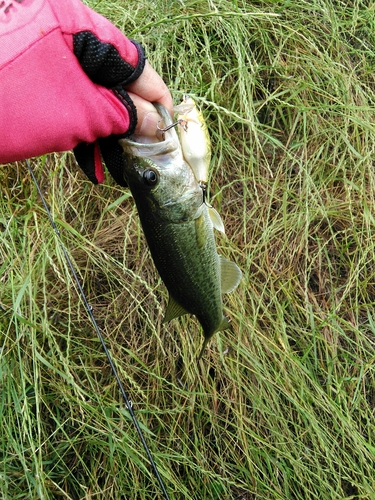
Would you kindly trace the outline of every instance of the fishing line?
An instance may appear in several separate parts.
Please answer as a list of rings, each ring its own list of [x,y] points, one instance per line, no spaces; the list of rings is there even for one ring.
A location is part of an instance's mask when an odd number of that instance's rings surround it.
[[[156,477],[165,499],[170,500],[163,481],[160,475],[147,444],[135,414],[133,410],[132,405],[124,388],[104,339],[94,316],[92,307],[89,303],[84,292],[77,274],[63,242],[58,228],[54,221],[53,217],[46,201],[35,176],[30,163],[27,159],[26,164],[34,182],[51,224],[59,242],[60,247],[64,255],[66,261],[77,286],[79,293],[84,303],[87,312],[92,322],[94,328],[109,362],[112,372],[115,377],[121,393],[125,402],[128,411],[139,436],[153,471]]]

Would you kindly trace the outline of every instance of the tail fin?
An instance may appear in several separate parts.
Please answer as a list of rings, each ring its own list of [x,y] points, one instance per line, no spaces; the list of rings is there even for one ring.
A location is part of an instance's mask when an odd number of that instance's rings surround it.
[[[214,333],[225,330],[232,327],[231,326],[230,322],[224,315],[220,325],[214,332],[207,336],[205,334],[205,337],[204,342],[198,357],[197,362],[200,360],[207,345]]]
[[[211,338],[212,337],[209,337],[204,339],[204,342],[198,357],[197,360],[198,363],[199,361],[202,357],[204,351],[207,346],[208,343]]]

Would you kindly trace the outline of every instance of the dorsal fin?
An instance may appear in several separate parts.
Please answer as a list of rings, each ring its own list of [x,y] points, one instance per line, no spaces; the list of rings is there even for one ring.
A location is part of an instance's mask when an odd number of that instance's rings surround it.
[[[236,264],[221,256],[219,256],[221,265],[221,293],[228,293],[234,290],[238,285],[242,277],[242,272]]]
[[[168,304],[165,315],[163,319],[163,323],[165,323],[171,321],[171,320],[189,313],[181,306],[181,305],[170,296]]]

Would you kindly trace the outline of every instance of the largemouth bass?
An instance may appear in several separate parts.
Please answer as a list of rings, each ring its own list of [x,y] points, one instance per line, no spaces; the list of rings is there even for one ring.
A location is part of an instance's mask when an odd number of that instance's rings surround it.
[[[184,158],[179,140],[174,128],[170,128],[165,134],[165,140],[156,143],[146,144],[125,139],[120,140],[125,156],[126,163],[124,175],[135,200],[142,227],[156,267],[169,293],[169,300],[164,320],[166,322],[188,313],[195,315],[203,327],[204,341],[200,357],[213,333],[229,328],[229,321],[223,314],[222,293],[227,293],[235,289],[241,278],[241,272],[235,264],[217,254],[214,236],[214,225],[218,225],[219,216],[216,211],[205,202],[205,189],[196,178],[195,174]],[[172,124],[171,117],[164,107],[154,104],[167,127]]]

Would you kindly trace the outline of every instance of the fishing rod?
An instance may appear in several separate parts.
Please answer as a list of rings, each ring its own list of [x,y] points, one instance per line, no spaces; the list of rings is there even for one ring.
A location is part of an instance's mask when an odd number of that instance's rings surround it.
[[[26,161],[27,166],[38,192],[50,222],[55,233],[64,256],[78,289],[88,315],[89,316],[110,365],[113,375],[114,375],[128,411],[142,443],[152,469],[162,491],[165,500],[170,500],[164,484],[141,429],[137,418],[133,409],[133,406],[124,388],[118,373],[99,327],[95,318],[92,307],[89,303],[82,287],[78,276],[61,237],[60,231],[57,226],[37,180],[35,176],[29,160]]]

